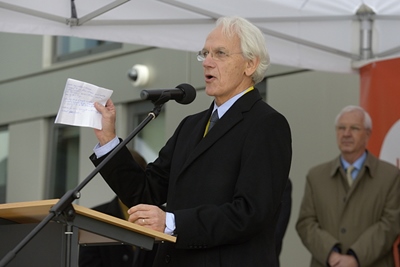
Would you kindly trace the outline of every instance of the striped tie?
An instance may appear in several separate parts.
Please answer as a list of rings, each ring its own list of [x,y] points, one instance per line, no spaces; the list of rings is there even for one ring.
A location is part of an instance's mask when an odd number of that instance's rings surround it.
[[[218,122],[219,118],[218,114],[217,109],[212,113],[212,115],[210,119],[210,123],[208,129],[209,132],[213,126]]]

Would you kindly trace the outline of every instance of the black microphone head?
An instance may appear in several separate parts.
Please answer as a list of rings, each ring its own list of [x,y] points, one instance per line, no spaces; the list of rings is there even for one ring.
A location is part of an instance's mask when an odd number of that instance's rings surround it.
[[[182,99],[178,100],[174,100],[177,102],[181,104],[188,104],[192,102],[193,102],[196,97],[196,92],[195,88],[192,85],[184,83],[177,86],[176,87],[184,92]]]

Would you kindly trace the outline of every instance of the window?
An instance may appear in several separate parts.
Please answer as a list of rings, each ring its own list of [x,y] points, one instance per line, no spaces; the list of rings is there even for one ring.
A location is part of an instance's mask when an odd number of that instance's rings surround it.
[[[61,198],[67,191],[76,187],[78,183],[79,149],[79,127],[68,126],[57,124],[52,124],[50,136],[51,135],[50,144],[48,171],[48,181],[46,190],[48,198]]]
[[[163,111],[161,111],[157,118],[149,122],[133,139],[128,145],[127,147],[135,150],[144,157],[147,162],[152,162],[158,157],[158,153],[160,149],[164,146],[165,142],[165,115]],[[129,110],[128,117],[133,118],[129,123],[129,129],[132,131],[147,117],[148,113],[152,111],[154,107],[152,103],[148,102],[142,102],[140,103],[134,103],[129,106]]]
[[[123,44],[107,41],[95,40],[72,37],[59,36],[53,38],[53,63],[60,62],[95,54],[111,50],[121,48]]]
[[[0,149],[0,203],[5,203],[6,201],[6,191],[7,171],[7,165],[8,157],[9,145],[8,147],[9,141],[9,133],[7,128],[3,127],[4,128],[0,128],[0,147],[3,149]]]

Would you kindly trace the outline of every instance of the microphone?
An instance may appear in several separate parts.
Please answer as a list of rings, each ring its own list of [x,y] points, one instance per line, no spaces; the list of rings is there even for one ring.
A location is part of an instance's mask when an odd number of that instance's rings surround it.
[[[193,86],[189,84],[184,83],[177,86],[173,89],[150,90],[145,90],[141,91],[140,95],[141,99],[146,100],[150,100],[154,102],[160,102],[158,101],[166,102],[173,99],[178,103],[183,104],[188,104],[194,101],[196,97],[196,91]]]

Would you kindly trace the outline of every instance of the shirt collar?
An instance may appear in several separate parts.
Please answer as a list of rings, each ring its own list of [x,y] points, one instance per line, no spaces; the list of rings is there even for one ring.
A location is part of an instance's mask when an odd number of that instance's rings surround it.
[[[250,87],[236,95],[231,98],[223,104],[221,106],[217,106],[214,100],[214,106],[213,111],[215,111],[215,109],[218,109],[218,117],[221,118],[230,108],[238,99],[246,93],[254,89],[254,87],[252,86]]]
[[[358,170],[361,170],[361,168],[363,165],[365,161],[367,156],[367,152],[365,151],[362,155],[362,156],[357,159],[352,165]],[[351,164],[344,160],[344,159],[342,156],[340,157],[343,168],[346,170]]]

